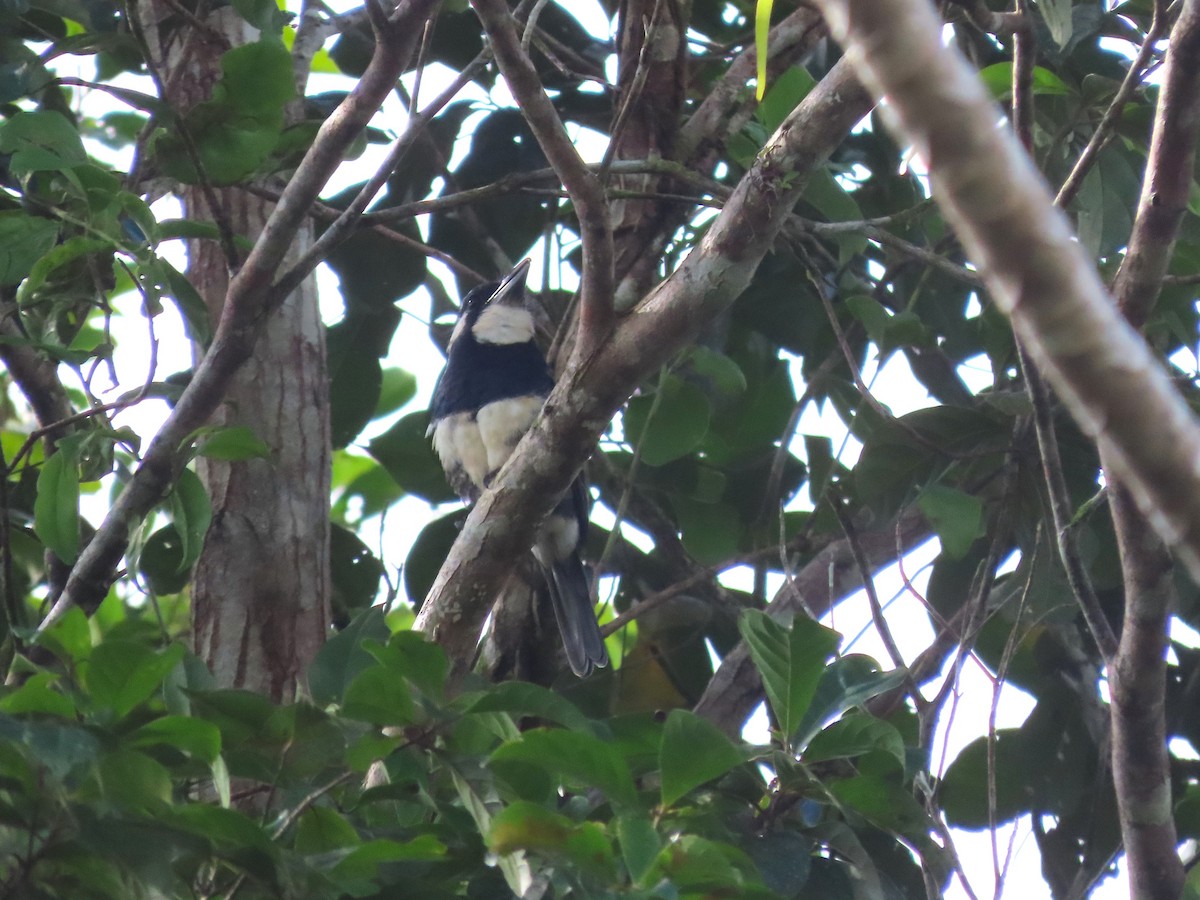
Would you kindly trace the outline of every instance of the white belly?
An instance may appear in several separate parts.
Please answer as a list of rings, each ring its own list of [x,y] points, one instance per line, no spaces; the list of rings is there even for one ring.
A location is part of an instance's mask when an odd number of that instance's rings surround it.
[[[521,438],[529,428],[544,404],[544,397],[534,395],[493,402],[481,408],[476,415],[480,438],[485,449],[489,475],[497,472],[506,461]]]

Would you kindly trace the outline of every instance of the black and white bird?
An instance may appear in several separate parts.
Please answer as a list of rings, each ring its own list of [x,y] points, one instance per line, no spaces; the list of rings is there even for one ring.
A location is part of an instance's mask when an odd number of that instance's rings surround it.
[[[526,305],[525,284],[530,262],[527,258],[502,280],[476,287],[465,295],[448,347],[447,362],[434,390],[429,433],[451,486],[467,503],[475,502],[533,422],[555,384],[546,362],[534,339],[534,320]],[[588,498],[584,481],[580,477],[539,529],[532,551],[543,573],[569,665],[581,677],[608,663],[608,656],[594,614],[589,585],[579,552],[588,524]]]

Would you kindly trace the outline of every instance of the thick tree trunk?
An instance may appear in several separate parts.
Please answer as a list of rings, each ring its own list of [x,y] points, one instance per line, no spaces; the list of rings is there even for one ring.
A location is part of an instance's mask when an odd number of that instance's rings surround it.
[[[324,336],[314,279],[310,278],[272,315],[250,361],[241,368],[211,424],[249,427],[270,449],[269,458],[234,461],[204,460],[199,468],[212,500],[213,519],[193,580],[194,645],[222,686],[255,690],[278,700],[294,697],[299,679],[324,639],[329,620],[328,516],[330,455],[329,414]],[[220,56],[224,49],[257,39],[255,32],[228,8],[205,19],[212,31],[189,30],[153,55],[173,106],[185,109],[208,98],[220,74]],[[183,198],[186,217],[225,223],[236,234],[256,240],[270,212],[270,205],[241,191],[190,189]],[[217,241],[194,242],[189,246],[189,278],[206,301],[214,323],[219,318],[231,275],[228,259]],[[155,23],[171,12],[148,0],[140,7],[147,37],[154,49]],[[299,257],[312,241],[311,228],[300,231],[284,264]]]
[[[200,469],[212,500],[213,520],[193,578],[194,646],[222,685],[251,689],[281,700],[294,695],[296,683],[323,642],[329,620],[329,552],[330,432],[324,336],[314,284],[310,277],[288,300],[268,324],[254,355],[239,372],[213,424],[248,427],[271,448],[270,458],[231,462],[206,460]],[[194,256],[188,273],[216,316],[225,293],[225,268],[218,248],[209,242]],[[260,202],[239,191],[221,195],[237,232],[255,237],[268,213]],[[311,231],[303,229],[287,260],[299,257],[311,239]],[[188,216],[197,215],[193,197]]]

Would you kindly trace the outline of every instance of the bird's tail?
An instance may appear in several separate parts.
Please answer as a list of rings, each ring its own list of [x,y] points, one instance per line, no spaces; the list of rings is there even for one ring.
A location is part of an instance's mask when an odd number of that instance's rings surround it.
[[[595,616],[588,580],[579,554],[575,552],[545,568],[546,580],[553,608],[568,662],[573,672],[580,677],[588,676],[595,668],[608,666],[609,658]]]

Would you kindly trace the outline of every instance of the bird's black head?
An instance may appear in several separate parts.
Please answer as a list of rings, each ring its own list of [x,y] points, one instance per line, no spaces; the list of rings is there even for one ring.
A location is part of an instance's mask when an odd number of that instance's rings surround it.
[[[525,304],[525,284],[531,260],[525,259],[500,281],[488,283],[474,288],[463,298],[458,320],[450,340],[451,345],[466,333],[479,343],[504,345],[526,343],[534,338],[534,321]]]

